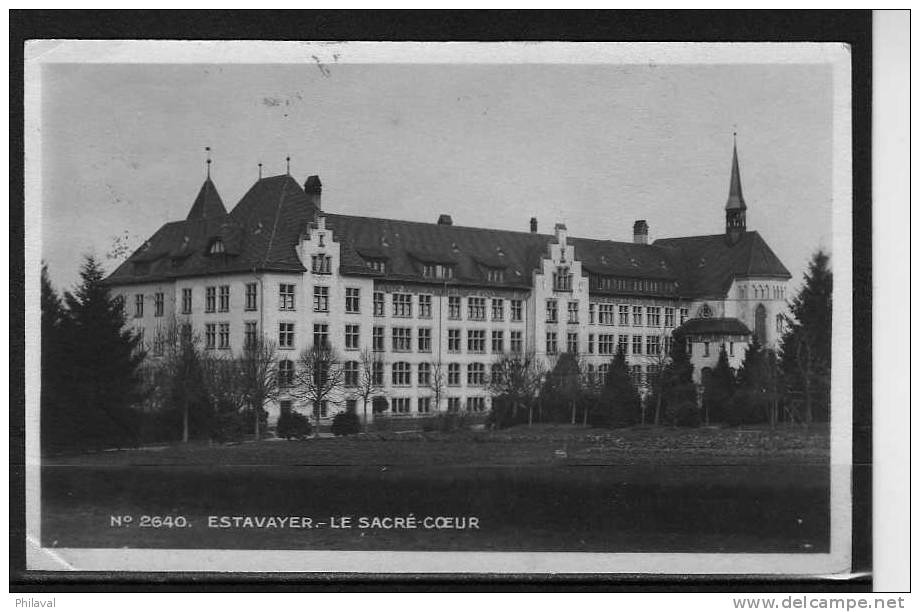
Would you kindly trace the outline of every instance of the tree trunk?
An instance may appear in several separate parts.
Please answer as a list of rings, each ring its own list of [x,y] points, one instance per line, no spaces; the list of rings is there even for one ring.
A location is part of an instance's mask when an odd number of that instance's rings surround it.
[[[586,405],[584,409],[583,416],[583,426],[587,427],[588,421],[588,406]]]
[[[660,418],[662,398],[660,393],[657,399],[656,397],[656,404],[654,416],[654,425],[660,425]]]
[[[576,409],[576,405],[575,400],[571,401],[571,424],[575,426],[576,420],[576,415],[575,411]]]
[[[187,398],[183,402],[183,428],[182,443],[188,443],[189,439],[189,404]]]
[[[260,417],[261,407],[257,408],[254,408],[255,421],[254,426],[254,437],[255,441],[260,441]]]
[[[367,431],[367,398],[364,398],[363,405],[363,432],[366,433]]]
[[[532,401],[529,405],[528,410],[528,427],[532,427],[533,423],[533,406]]]

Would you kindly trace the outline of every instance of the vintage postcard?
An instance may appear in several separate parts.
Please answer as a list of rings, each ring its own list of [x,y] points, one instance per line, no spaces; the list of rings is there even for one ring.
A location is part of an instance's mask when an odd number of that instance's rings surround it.
[[[850,572],[852,433],[851,77],[849,49],[841,44],[204,42],[186,41],[32,41],[26,50],[27,496],[29,570],[265,572],[842,575]]]

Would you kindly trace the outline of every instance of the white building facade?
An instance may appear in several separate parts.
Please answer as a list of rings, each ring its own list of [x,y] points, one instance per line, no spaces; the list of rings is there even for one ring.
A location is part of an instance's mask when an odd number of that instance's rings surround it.
[[[107,279],[113,293],[122,297],[129,326],[142,333],[151,360],[163,352],[159,340],[174,321],[192,327],[205,350],[232,356],[260,334],[276,344],[279,378],[288,381],[302,351],[322,343],[334,348],[345,368],[345,387],[321,412],[326,419],[342,409],[363,409],[352,388],[364,354],[374,355],[380,391],[376,394],[390,415],[423,415],[446,411],[482,413],[492,407],[488,384],[491,365],[505,353],[531,351],[548,363],[564,352],[577,354],[589,372],[602,373],[622,346],[635,380],[642,385],[663,366],[676,330],[685,326],[696,376],[715,363],[724,345],[732,367],[739,367],[753,332],[767,348],[778,345],[786,307],[789,273],[757,233],[746,231],[736,152],[724,234],[660,240],[648,245],[646,222],[636,222],[633,243],[571,238],[561,223],[549,234],[538,234],[536,218],[526,233],[454,226],[447,214],[430,224],[330,214],[321,208],[319,177],[311,176],[302,187],[288,175],[260,179],[228,214],[209,176],[185,221],[166,224]],[[270,425],[283,409],[314,412],[289,391],[268,408]]]

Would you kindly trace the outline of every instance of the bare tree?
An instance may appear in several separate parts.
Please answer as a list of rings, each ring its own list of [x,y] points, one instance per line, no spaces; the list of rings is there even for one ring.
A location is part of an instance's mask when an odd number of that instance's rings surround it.
[[[434,393],[434,412],[438,413],[440,410],[441,399],[446,392],[447,382],[447,374],[443,363],[440,360],[431,364],[431,377],[428,384],[428,388]]]
[[[153,350],[150,355],[156,364],[157,393],[162,397],[165,403],[172,405],[177,403],[182,415],[182,442],[187,443],[189,439],[189,425],[191,408],[196,399],[206,394],[204,375],[208,367],[205,363],[211,359],[208,352],[202,350],[199,336],[194,333],[191,324],[174,319],[167,324],[159,327],[153,341]]]
[[[246,343],[239,358],[239,381],[243,389],[248,407],[254,412],[254,436],[256,440],[260,440],[262,415],[266,403],[277,399],[280,387],[279,383],[276,344],[262,335],[258,335]]]
[[[316,427],[314,435],[318,433],[322,402],[333,401],[337,399],[344,385],[344,371],[341,360],[335,350],[327,344],[312,346],[302,351],[298,359],[292,392],[298,398],[311,403],[313,407],[314,420]]]
[[[383,380],[379,378],[377,372],[382,370],[382,361],[377,353],[364,349],[360,356],[357,384],[350,392],[353,398],[362,400],[363,412],[363,430],[367,432],[367,413],[368,405],[372,398],[383,392]]]
[[[544,372],[542,360],[538,359],[533,351],[524,352],[504,353],[493,362],[489,384],[489,389],[492,396],[505,398],[512,406],[512,422],[516,421],[519,409],[523,406],[528,407],[528,424],[532,426],[533,416],[533,404],[539,392]]]

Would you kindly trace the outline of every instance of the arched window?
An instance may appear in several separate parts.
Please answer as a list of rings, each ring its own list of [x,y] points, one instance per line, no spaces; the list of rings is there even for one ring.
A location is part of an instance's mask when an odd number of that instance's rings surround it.
[[[762,303],[758,305],[755,311],[755,333],[759,341],[763,344],[766,340],[766,310]]]
[[[223,243],[221,239],[215,239],[211,244],[209,250],[209,254],[213,255],[220,254],[224,254],[225,250]]]

